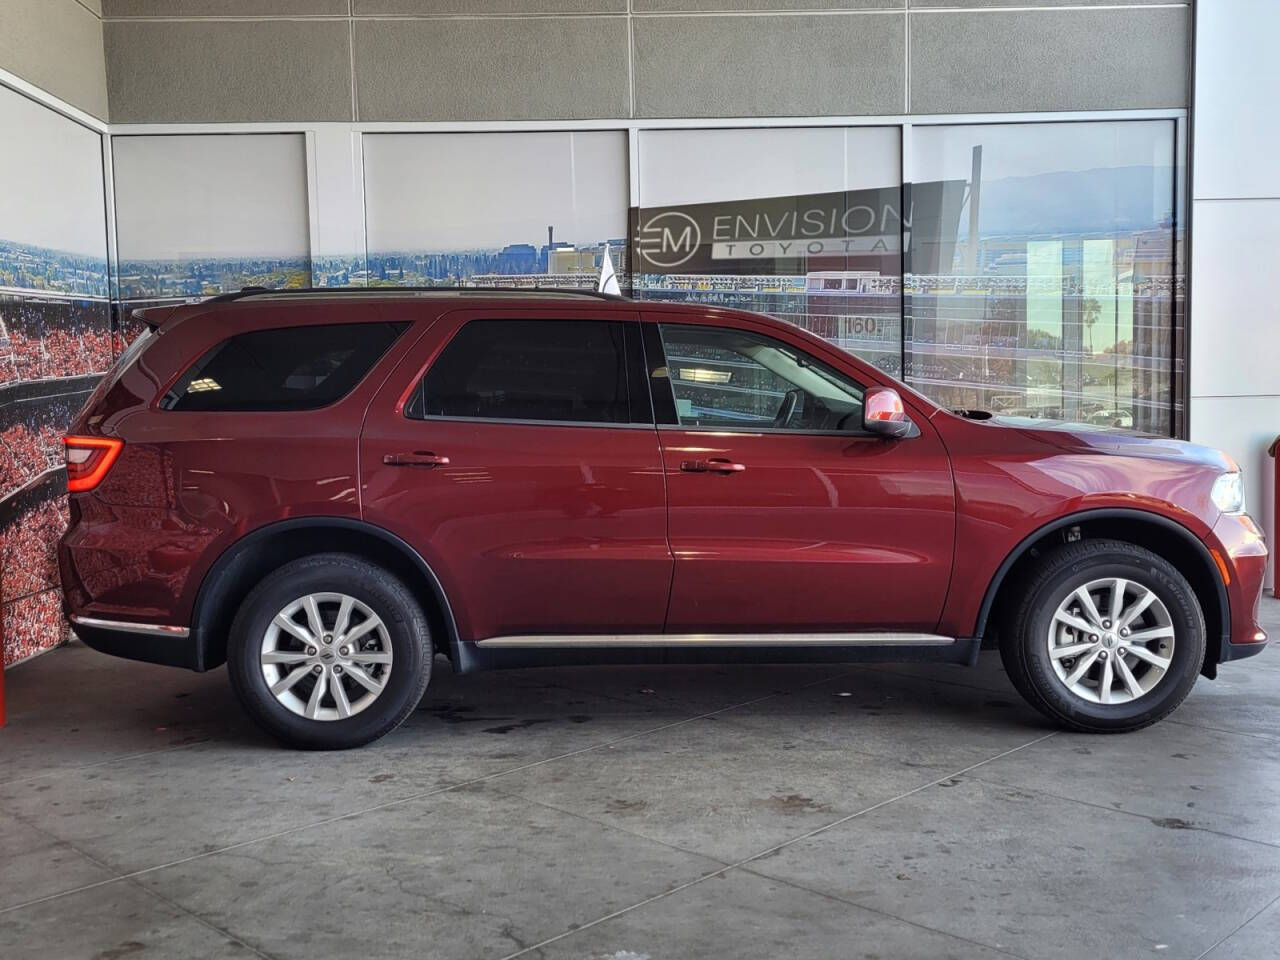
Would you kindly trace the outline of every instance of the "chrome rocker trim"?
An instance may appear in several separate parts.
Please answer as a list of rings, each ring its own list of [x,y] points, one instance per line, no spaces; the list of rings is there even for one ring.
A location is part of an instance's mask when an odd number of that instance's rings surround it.
[[[934,634],[878,632],[874,633],[737,634],[661,634],[533,635],[501,636],[478,641],[476,646],[486,649],[521,648],[581,648],[624,647],[658,648],[788,646],[947,646],[956,643],[954,638]]]
[[[547,666],[639,664],[857,662],[910,662],[975,663],[982,642],[976,638],[954,638],[928,633],[872,632],[755,634],[684,634],[511,635],[459,643],[454,669],[461,674],[481,670]]]
[[[72,624],[87,627],[118,632],[175,639],[187,639],[190,635],[190,628],[167,625],[144,624],[71,615],[69,619]]]

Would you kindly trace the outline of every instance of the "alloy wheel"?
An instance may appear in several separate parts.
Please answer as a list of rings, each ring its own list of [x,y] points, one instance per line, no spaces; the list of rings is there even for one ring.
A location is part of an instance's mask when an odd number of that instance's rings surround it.
[[[1122,578],[1094,579],[1070,591],[1057,607],[1048,630],[1047,642],[1050,662],[1059,681],[1073,695],[1093,704],[1123,704],[1148,695],[1169,673],[1175,646],[1175,630],[1167,607],[1153,591],[1138,582]]]
[[[260,660],[263,677],[275,700],[292,712],[312,720],[330,721],[346,719],[368,708],[385,689],[394,662],[389,634],[381,618],[369,606],[349,595],[334,592],[311,593],[289,603],[275,615],[262,638]]]

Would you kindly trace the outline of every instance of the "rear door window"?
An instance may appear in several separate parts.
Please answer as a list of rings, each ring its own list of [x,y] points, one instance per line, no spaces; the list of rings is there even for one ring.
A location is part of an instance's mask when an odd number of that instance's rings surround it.
[[[356,323],[267,329],[236,335],[211,348],[179,378],[159,403],[162,409],[181,411],[299,411],[325,407],[345,397],[408,327],[408,323]]]
[[[431,366],[406,412],[409,416],[593,424],[652,423],[637,323],[628,321],[529,319],[476,319],[463,324]]]

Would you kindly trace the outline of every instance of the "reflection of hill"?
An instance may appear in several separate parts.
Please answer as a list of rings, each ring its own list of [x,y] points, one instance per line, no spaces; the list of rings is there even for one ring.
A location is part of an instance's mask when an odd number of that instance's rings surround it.
[[[1170,216],[1173,192],[1171,167],[1134,166],[1094,170],[1050,173],[1025,177],[1014,177],[982,182],[980,236],[1009,234],[1054,235],[1150,229]]]

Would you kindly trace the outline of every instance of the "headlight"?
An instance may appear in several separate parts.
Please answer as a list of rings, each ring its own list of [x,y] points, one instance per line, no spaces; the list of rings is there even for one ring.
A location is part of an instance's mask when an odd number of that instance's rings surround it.
[[[1239,514],[1245,512],[1245,495],[1242,477],[1241,473],[1237,471],[1220,475],[1215,481],[1211,491],[1211,500],[1222,512],[1230,514]]]

